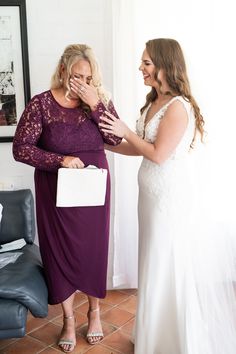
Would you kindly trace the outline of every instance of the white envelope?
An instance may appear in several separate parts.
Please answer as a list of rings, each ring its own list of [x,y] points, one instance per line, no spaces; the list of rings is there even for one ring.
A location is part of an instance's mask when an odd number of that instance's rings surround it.
[[[105,201],[106,190],[107,174],[107,170],[98,168],[94,166],[89,165],[88,167],[82,169],[62,168],[58,169],[57,193],[56,207],[67,207],[90,206],[99,206],[104,205]]]

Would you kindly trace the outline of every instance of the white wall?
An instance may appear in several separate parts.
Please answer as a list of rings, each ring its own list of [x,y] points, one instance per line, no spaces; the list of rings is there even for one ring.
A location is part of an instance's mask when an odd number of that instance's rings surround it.
[[[27,0],[28,41],[29,41],[30,70],[32,95],[48,88],[51,76],[60,57],[64,49],[68,44],[77,43],[85,43],[91,46],[94,50],[100,62],[104,76],[105,84],[111,88],[112,82],[110,73],[111,67],[111,61],[109,60],[111,53],[111,38],[110,34],[111,22],[109,0],[72,0],[68,1],[62,0],[53,0],[49,1],[45,0]]]

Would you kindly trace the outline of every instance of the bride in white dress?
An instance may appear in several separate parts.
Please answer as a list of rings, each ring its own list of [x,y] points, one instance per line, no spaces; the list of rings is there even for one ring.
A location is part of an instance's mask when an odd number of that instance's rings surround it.
[[[182,51],[177,41],[170,39],[156,39],[147,42],[142,58],[140,69],[143,74],[145,85],[151,86],[151,90],[147,97],[145,106],[141,110],[141,116],[137,123],[136,134],[129,129],[125,124],[109,114],[101,124],[104,130],[124,138],[123,142],[115,148],[107,147],[112,151],[127,155],[143,155],[143,160],[138,174],[139,190],[138,210],[139,214],[139,264],[138,301],[135,332],[135,354],[236,354],[236,301],[233,285],[236,266],[230,237],[215,224],[204,220],[205,216],[196,202],[195,187],[196,181],[190,151],[197,132],[204,134],[204,122],[198,106],[191,94]]]

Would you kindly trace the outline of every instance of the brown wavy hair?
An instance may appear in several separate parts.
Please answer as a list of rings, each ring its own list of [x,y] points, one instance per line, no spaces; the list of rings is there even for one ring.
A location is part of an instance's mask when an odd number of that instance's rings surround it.
[[[191,147],[193,147],[196,138],[197,130],[200,134],[202,142],[205,133],[204,128],[205,123],[203,117],[200,112],[200,109],[191,93],[189,81],[187,74],[186,66],[183,52],[180,45],[176,40],[167,38],[159,38],[157,39],[149,40],[146,44],[146,49],[152,61],[156,68],[155,78],[160,86],[160,91],[162,87],[162,82],[157,77],[160,69],[164,70],[167,82],[171,91],[161,92],[166,95],[177,96],[181,96],[192,105],[194,111],[196,128]],[[146,103],[140,110],[142,114],[146,107],[158,97],[157,91],[153,87],[146,97]]]

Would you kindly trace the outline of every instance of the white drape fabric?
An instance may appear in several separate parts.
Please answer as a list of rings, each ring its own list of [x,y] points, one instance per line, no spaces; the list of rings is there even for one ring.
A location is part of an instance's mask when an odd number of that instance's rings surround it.
[[[113,271],[113,287],[120,287],[137,288],[137,268],[138,270],[137,257],[138,248],[137,241],[138,237],[137,206],[137,196],[138,192],[137,185],[137,174],[140,158],[138,157],[128,157],[115,154],[114,159],[115,190],[114,191],[114,248]],[[137,85],[138,69],[135,65],[136,60],[135,55],[135,44],[134,39],[135,35],[134,16],[133,10],[135,6],[135,1],[117,0],[119,1],[112,1],[113,53],[113,99],[119,115],[129,126],[134,128],[138,115],[139,104],[137,101]]]

